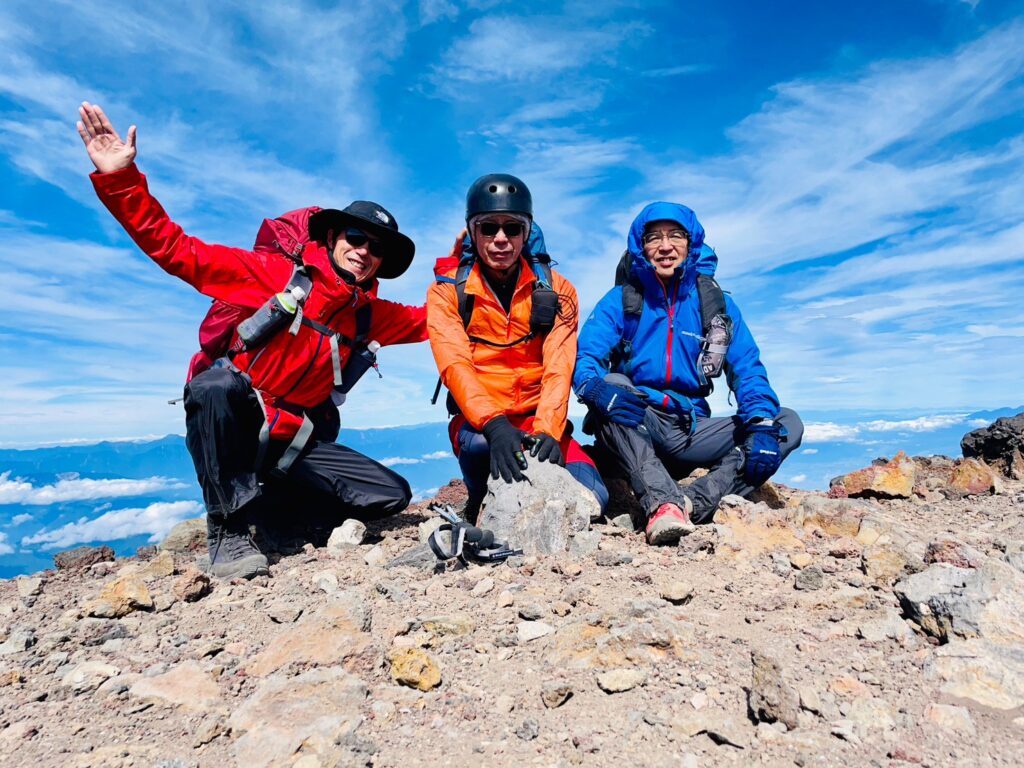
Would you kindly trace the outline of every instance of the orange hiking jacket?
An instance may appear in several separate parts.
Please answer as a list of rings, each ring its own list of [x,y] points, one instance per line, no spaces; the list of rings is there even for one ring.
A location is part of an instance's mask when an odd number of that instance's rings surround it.
[[[427,327],[431,346],[441,378],[471,425],[478,430],[494,417],[501,415],[537,413],[532,428],[560,440],[565,430],[569,397],[577,347],[577,291],[565,278],[552,271],[552,286],[559,295],[562,309],[552,329],[547,335],[505,348],[470,341],[469,335],[500,343],[509,343],[528,334],[534,276],[527,262],[520,257],[520,276],[513,295],[510,314],[506,313],[481,274],[479,261],[474,264],[466,284],[466,294],[475,296],[473,313],[467,330],[458,312],[457,292],[453,283],[434,283],[427,291]],[[457,268],[457,259],[439,259],[435,269],[436,276],[454,279]]]

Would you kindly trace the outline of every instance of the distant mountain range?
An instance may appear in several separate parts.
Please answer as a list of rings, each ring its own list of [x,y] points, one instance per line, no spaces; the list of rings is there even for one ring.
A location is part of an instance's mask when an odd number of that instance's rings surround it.
[[[111,442],[20,450],[0,449],[0,579],[52,567],[53,552],[84,544],[108,544],[119,554],[129,554],[139,547],[160,539],[177,521],[202,515],[203,509],[192,463],[181,436],[171,435],[155,440]],[[804,413],[807,430],[802,447],[789,458],[775,479],[790,486],[811,489],[826,489],[830,478],[864,466],[877,456],[891,456],[901,449],[912,455],[960,455],[960,438],[970,430],[1024,410],[1024,406],[987,411],[928,414]],[[445,423],[434,423],[402,427],[342,431],[341,442],[395,469],[407,479],[418,498],[428,497],[450,479],[461,475],[451,451]]]

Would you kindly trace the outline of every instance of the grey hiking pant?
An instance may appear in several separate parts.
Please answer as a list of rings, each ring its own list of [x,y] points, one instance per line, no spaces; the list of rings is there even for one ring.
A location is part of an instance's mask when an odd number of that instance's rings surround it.
[[[711,523],[721,498],[730,494],[745,496],[756,489],[745,482],[742,471],[745,458],[742,449],[745,438],[743,422],[737,416],[697,418],[693,433],[689,433],[680,425],[677,416],[648,405],[641,430],[612,423],[591,410],[597,443],[627,480],[649,517],[663,503],[684,504],[683,495],[693,503],[693,521],[698,524]],[[775,419],[788,433],[781,445],[783,459],[800,446],[804,424],[793,410],[783,407]],[[682,478],[698,467],[709,468],[710,472],[684,489],[678,486],[675,478]],[[639,393],[629,378],[621,374],[607,374],[604,381]]]
[[[225,518],[244,509],[248,515],[257,499],[267,495],[278,500],[279,514],[288,514],[299,505],[299,498],[322,509],[340,524],[347,516],[366,520],[397,514],[408,506],[412,493],[406,480],[392,470],[350,448],[334,443],[334,426],[327,424],[314,437],[283,478],[268,476],[256,465],[259,436],[264,417],[247,377],[228,368],[214,367],[196,376],[185,386],[186,446],[192,457],[208,513]],[[286,444],[279,441],[272,441],[265,466],[273,466]]]

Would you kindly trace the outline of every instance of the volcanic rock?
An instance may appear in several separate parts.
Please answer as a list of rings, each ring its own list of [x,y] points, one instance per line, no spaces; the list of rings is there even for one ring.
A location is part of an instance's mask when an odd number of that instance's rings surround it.
[[[493,531],[496,540],[508,542],[513,548],[523,549],[526,555],[555,554],[567,551],[573,534],[586,530],[592,517],[600,513],[592,493],[581,493],[576,482],[565,469],[549,462],[533,461],[525,472],[526,481],[510,484],[498,479],[489,479],[488,491],[481,506],[479,526]]]
[[[910,498],[913,492],[916,476],[916,464],[901,450],[892,460],[879,463],[846,475],[833,481],[833,485],[841,485],[849,497],[870,497],[887,499],[896,498]]]
[[[752,676],[748,700],[749,709],[755,721],[773,722],[780,721],[792,729],[798,726],[799,699],[794,689],[784,681],[780,665],[777,660],[759,651],[753,651],[751,655],[752,667]]]
[[[960,443],[965,458],[979,458],[993,466],[998,466],[1003,473],[1016,480],[1024,480],[1024,416],[1024,412],[1013,417],[999,418],[990,426],[973,431],[964,436]]]
[[[203,517],[183,521],[174,526],[160,544],[160,549],[168,552],[184,554],[205,551],[207,545],[206,530],[206,523]]]
[[[78,570],[87,568],[98,562],[115,560],[114,551],[106,545],[97,547],[84,546],[57,553],[54,557],[54,561],[58,570]]]

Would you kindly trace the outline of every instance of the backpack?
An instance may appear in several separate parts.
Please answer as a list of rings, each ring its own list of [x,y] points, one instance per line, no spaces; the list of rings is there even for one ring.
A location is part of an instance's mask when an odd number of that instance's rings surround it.
[[[509,348],[547,334],[553,327],[561,307],[558,295],[553,288],[550,256],[546,252],[542,231],[535,222],[531,222],[531,231],[523,253],[535,277],[532,290],[530,322],[530,331],[519,339],[504,344],[468,334],[469,341],[499,348]],[[451,267],[448,259],[439,259],[435,269],[435,282],[455,285],[458,312],[464,328],[468,331],[475,303],[475,296],[466,292],[466,283],[477,257],[466,236],[454,279],[441,274]],[[447,411],[453,416],[461,412],[450,393],[446,400]],[[436,404],[442,384],[440,376],[430,403]]]
[[[721,375],[733,333],[732,319],[727,313],[723,292],[713,276],[698,272],[696,280],[702,327],[702,343],[697,362],[697,368],[703,382],[696,394],[700,397],[708,397],[714,389],[713,379]],[[631,268],[631,259],[628,249],[623,254],[616,268],[615,285],[622,285],[623,330],[622,337],[610,356],[610,363],[622,365],[628,376],[633,342],[644,305],[643,289]],[[703,249],[713,250],[708,245],[701,245]]]
[[[304,286],[307,293],[309,289],[308,278],[301,269],[301,256],[305,245],[310,242],[309,229],[309,218],[322,209],[315,206],[290,211],[274,219],[264,219],[258,231],[253,248],[255,252],[269,254],[288,259],[296,265],[287,288],[299,283]],[[192,356],[188,369],[186,383],[199,374],[211,367],[217,359],[228,356],[237,327],[252,314],[251,310],[219,300],[214,300],[199,327],[200,350]],[[371,319],[371,308],[368,303],[356,311],[356,343],[364,343],[369,331]]]

